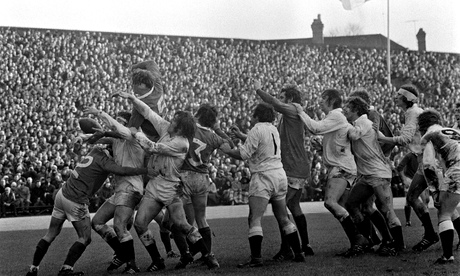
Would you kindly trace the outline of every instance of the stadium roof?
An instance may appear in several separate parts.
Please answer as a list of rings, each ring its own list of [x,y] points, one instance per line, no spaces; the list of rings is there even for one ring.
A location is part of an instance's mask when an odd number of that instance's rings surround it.
[[[380,34],[372,34],[370,35],[341,36],[328,37],[324,37],[324,45],[335,46],[345,46],[355,48],[364,48],[383,49],[387,49],[387,37]],[[285,42],[289,44],[296,44],[319,45],[313,43],[312,38],[306,38],[302,39],[295,39],[275,40],[281,42]],[[390,39],[390,44],[391,50],[398,51],[404,51],[408,49]]]

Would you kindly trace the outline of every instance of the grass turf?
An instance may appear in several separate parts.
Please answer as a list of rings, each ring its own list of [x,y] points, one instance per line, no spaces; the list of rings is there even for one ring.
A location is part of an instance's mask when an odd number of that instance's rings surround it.
[[[381,257],[372,253],[349,259],[334,256],[335,254],[346,250],[349,246],[347,239],[339,223],[328,213],[307,215],[308,227],[311,244],[315,252],[314,256],[307,257],[306,263],[280,262],[271,261],[272,256],[276,254],[279,248],[280,237],[278,228],[274,217],[268,216],[263,219],[264,237],[262,250],[265,266],[258,268],[236,268],[237,264],[247,260],[250,254],[247,238],[247,222],[246,218],[220,219],[212,219],[209,223],[215,235],[213,242],[213,251],[220,262],[221,268],[214,270],[209,270],[204,266],[192,264],[183,270],[174,270],[174,266],[179,259],[166,259],[166,270],[154,274],[171,275],[290,275],[460,275],[460,268],[458,260],[448,265],[433,265],[434,261],[442,254],[440,242],[431,247],[427,251],[420,253],[411,252],[410,248],[420,240],[424,230],[413,212],[413,226],[404,228],[405,241],[408,248],[397,257]],[[45,234],[46,230],[19,230],[0,233],[0,275],[8,276],[25,275],[32,259],[36,244],[41,237]],[[86,275],[107,275],[106,268],[112,256],[112,252],[109,247],[94,231],[92,242],[75,266],[75,271],[84,271]],[[76,239],[76,234],[72,228],[64,228],[61,233],[53,243],[40,266],[39,275],[56,275],[65,258],[67,251]],[[147,253],[133,231],[138,264],[143,272],[150,265],[150,259]],[[157,224],[151,224],[161,254],[165,257],[165,251],[160,239]],[[397,214],[404,224],[404,215],[402,210],[397,210]],[[431,210],[432,221],[436,226],[436,215],[435,210]],[[141,272],[137,275],[150,275],[154,273]],[[454,250],[454,257],[460,258],[458,252]],[[121,267],[117,273],[123,272]],[[177,251],[173,243],[173,248]]]

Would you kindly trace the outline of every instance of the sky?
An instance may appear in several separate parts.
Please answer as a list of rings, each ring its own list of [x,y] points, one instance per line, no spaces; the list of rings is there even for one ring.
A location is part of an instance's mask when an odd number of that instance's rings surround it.
[[[387,1],[390,1],[390,39],[412,50],[417,50],[416,34],[421,27],[426,33],[426,46],[428,51],[460,53],[460,0],[371,0],[351,11],[345,10],[339,0],[161,0],[80,0],[76,1],[56,0],[0,0],[0,26],[80,30],[168,35],[235,38],[260,40],[269,39],[312,38],[311,25],[320,13],[324,27],[324,37],[333,34],[345,34],[348,25],[358,26],[362,34],[381,34],[387,37]]]

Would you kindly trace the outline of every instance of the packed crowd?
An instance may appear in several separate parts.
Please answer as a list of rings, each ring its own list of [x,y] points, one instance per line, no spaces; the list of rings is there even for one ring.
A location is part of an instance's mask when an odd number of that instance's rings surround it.
[[[371,101],[389,123],[396,135],[404,118],[402,111],[395,104],[391,89],[387,86],[385,53],[380,50],[319,47],[243,40],[175,38],[142,35],[36,30],[21,30],[2,28],[0,32],[1,58],[0,75],[0,189],[3,216],[8,209],[15,213],[15,207],[44,206],[52,204],[53,195],[66,180],[77,161],[72,142],[78,130],[78,119],[83,116],[82,108],[93,105],[111,115],[130,108],[126,99],[110,99],[114,92],[130,90],[129,68],[132,64],[149,59],[155,60],[159,66],[163,77],[167,108],[165,117],[168,121],[176,110],[195,111],[200,104],[208,102],[220,108],[220,126],[226,133],[234,123],[244,131],[250,127],[250,110],[258,100],[250,85],[251,79],[259,79],[267,92],[275,94],[287,84],[295,84],[301,90],[306,109],[315,119],[324,117],[318,103],[321,90],[332,87],[348,93],[362,86],[371,94]],[[423,92],[420,96],[420,106],[435,108],[446,115],[446,125],[452,125],[454,120],[450,112],[456,102],[460,102],[460,57],[454,54],[406,51],[392,53],[392,78],[404,82],[413,82]],[[247,204],[248,170],[246,164],[215,154],[210,170],[214,186],[213,204]],[[305,140],[305,146],[309,151],[312,162],[312,176],[302,200],[321,200],[325,173],[321,158]],[[96,209],[110,193],[110,184],[93,200]],[[395,166],[405,153],[403,149],[395,148],[391,157]],[[394,191],[402,191],[396,180]],[[79,151],[84,154],[88,150],[84,145]]]

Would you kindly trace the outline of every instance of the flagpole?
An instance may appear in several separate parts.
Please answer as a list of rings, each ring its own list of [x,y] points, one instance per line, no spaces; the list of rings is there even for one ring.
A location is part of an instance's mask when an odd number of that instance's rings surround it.
[[[387,71],[388,86],[391,92],[391,68],[390,43],[390,3],[389,5],[390,0],[387,0],[387,67],[388,73]]]

